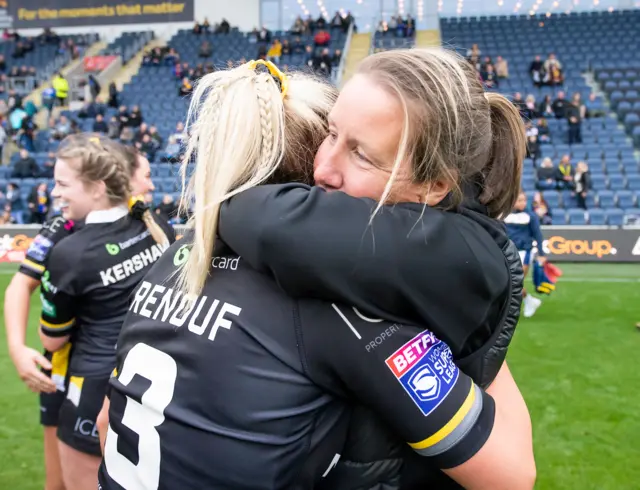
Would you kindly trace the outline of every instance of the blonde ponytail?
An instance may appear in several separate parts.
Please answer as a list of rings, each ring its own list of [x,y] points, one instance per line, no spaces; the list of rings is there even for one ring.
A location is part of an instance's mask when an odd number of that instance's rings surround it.
[[[182,212],[193,201],[194,207],[188,226],[193,229],[193,241],[189,258],[179,273],[178,286],[188,297],[199,294],[207,277],[214,251],[220,206],[222,202],[237,193],[261,183],[274,172],[283,158],[284,150],[284,111],[280,88],[269,73],[258,73],[246,65],[231,70],[216,72],[203,77],[198,83],[193,93],[187,121],[188,146],[182,162],[183,193],[181,203]],[[187,167],[195,155],[197,167],[186,187]]]
[[[141,195],[136,197],[132,197],[129,201],[129,209],[132,215],[143,222],[156,243],[164,247],[169,247],[169,239],[164,231],[153,217],[149,207],[144,203],[144,199]]]
[[[193,92],[186,127],[188,142],[181,168],[183,191],[179,211],[185,215],[193,203],[193,212],[187,226],[193,230],[192,247],[188,259],[179,271],[177,287],[188,298],[193,298],[200,293],[209,273],[215,246],[220,206],[225,200],[238,193],[272,179],[288,180],[305,178],[312,174],[315,153],[328,133],[327,117],[337,97],[337,90],[325,81],[307,74],[284,75],[270,62],[253,61],[233,69],[215,72],[200,79]],[[195,170],[187,183],[188,168],[195,160]],[[261,63],[268,69],[269,73],[255,71]]]

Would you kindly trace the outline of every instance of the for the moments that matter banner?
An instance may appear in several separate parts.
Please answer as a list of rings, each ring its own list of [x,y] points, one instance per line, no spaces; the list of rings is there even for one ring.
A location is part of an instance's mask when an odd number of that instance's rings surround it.
[[[22,28],[84,26],[118,24],[185,22],[194,20],[194,0],[165,1],[159,0],[9,0],[9,13],[13,19],[13,28]]]

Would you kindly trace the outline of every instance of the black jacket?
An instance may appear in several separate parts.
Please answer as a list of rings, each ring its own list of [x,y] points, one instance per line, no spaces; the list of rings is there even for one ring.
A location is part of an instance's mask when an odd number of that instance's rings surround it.
[[[455,212],[447,212],[412,204],[402,204],[383,208],[369,229],[368,221],[375,203],[365,199],[353,199],[339,192],[328,195],[319,189],[292,184],[280,186],[261,186],[238,195],[224,205],[221,214],[220,233],[223,239],[255,267],[273,274],[281,286],[292,295],[318,297],[328,300],[342,300],[376,316],[425,325],[449,343],[457,366],[483,388],[492,382],[503,363],[519,317],[522,294],[523,272],[517,250],[507,236],[503,225],[483,214],[483,206],[467,203]],[[355,408],[349,436],[340,461],[321,488],[336,490],[377,490],[410,489],[440,481],[460,488],[434,467],[428,467],[424,459],[416,455],[365,408]],[[454,308],[452,301],[464,304],[466,308]],[[397,245],[401,239],[408,240],[402,247]]]

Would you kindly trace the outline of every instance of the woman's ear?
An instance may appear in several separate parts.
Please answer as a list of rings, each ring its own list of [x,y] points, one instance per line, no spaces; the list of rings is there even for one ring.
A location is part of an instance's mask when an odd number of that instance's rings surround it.
[[[438,205],[447,195],[451,189],[449,184],[445,182],[441,181],[436,181],[428,185],[424,194],[418,196],[418,201],[425,204],[430,207]],[[422,189],[424,190],[424,186]]]
[[[96,182],[92,182],[88,185],[90,185],[90,193],[95,201],[100,201],[106,196],[107,192],[106,185],[104,181],[98,181]]]

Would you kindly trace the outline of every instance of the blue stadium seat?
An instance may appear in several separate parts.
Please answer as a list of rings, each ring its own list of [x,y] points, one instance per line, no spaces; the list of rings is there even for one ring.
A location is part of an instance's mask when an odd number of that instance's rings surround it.
[[[620,208],[630,208],[635,206],[635,197],[632,192],[627,190],[617,191],[617,206]]]
[[[583,209],[571,209],[567,211],[568,219],[568,223],[571,225],[587,225],[586,213]]]
[[[589,219],[589,224],[594,225],[606,225],[606,216],[604,210],[597,208],[593,209],[589,209],[588,213]]]
[[[560,208],[555,208],[557,209],[552,209],[552,224],[555,225],[561,226],[562,225],[566,225],[567,223],[567,218],[565,210]]]
[[[612,226],[622,226],[624,219],[624,213],[621,209],[615,208],[610,208],[605,210],[607,217],[608,224]]]
[[[607,190],[603,190],[598,192],[598,203],[601,208],[610,208],[615,207],[615,196],[613,192]]]

